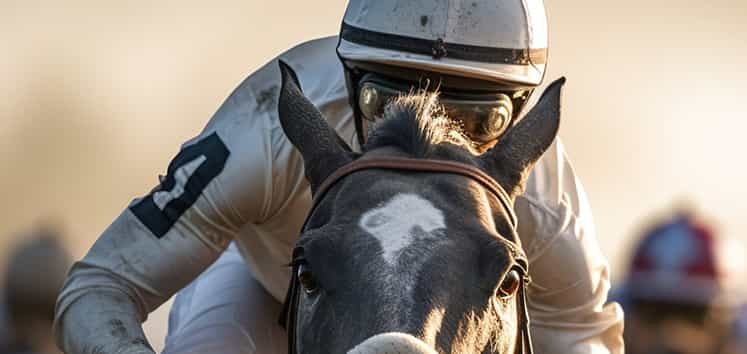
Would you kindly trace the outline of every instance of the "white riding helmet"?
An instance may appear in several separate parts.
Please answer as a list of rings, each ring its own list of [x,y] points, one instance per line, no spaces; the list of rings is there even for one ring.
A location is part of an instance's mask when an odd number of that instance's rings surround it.
[[[541,83],[545,72],[548,42],[546,16],[542,0],[350,0],[343,20],[337,52],[343,61],[368,62],[435,72],[454,76],[534,87]]]

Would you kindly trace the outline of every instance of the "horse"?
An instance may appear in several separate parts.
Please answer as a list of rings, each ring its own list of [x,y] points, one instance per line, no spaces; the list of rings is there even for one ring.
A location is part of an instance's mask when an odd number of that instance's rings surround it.
[[[280,61],[282,81],[278,110],[282,130],[302,156],[314,203],[293,251],[292,277],[283,317],[288,332],[290,353],[531,353],[531,343],[524,289],[528,280],[528,262],[517,235],[513,201],[520,194],[533,165],[553,142],[559,127],[561,89],[564,77],[549,85],[536,105],[491,148],[479,154],[464,134],[460,134],[438,103],[437,94],[423,91],[395,99],[372,127],[360,152],[355,154],[331,128],[319,110],[304,96],[292,68]]]

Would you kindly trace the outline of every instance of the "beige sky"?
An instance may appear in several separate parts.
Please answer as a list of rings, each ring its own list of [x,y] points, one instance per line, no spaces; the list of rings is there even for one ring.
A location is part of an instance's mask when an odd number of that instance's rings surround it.
[[[181,143],[197,133],[222,101],[244,77],[280,51],[306,39],[336,33],[345,1],[213,1],[209,7],[205,1],[16,1],[0,0],[0,167],[0,184],[4,198],[0,208],[0,260],[18,232],[46,219],[64,226],[75,257],[81,257],[98,235],[129,201],[152,188]],[[638,223],[672,206],[675,201],[689,200],[717,222],[724,234],[746,240],[747,221],[740,203],[747,199],[745,162],[747,71],[744,63],[747,56],[747,2],[735,0],[697,1],[590,1],[568,0],[548,2],[551,53],[549,77],[568,76],[561,133],[571,158],[586,187],[594,210],[600,245],[613,264],[613,274],[621,274]],[[157,347],[162,341],[165,313],[162,309],[149,323],[149,332]]]

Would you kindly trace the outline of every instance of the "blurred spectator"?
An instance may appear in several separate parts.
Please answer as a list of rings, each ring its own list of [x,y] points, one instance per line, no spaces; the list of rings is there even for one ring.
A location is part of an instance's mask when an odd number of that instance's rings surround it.
[[[645,231],[635,249],[626,281],[613,295],[625,308],[625,332],[626,354],[707,354],[746,353],[737,348],[732,335],[740,297],[737,289],[740,284],[737,277],[744,255],[742,248],[730,245],[717,236],[712,226],[699,219],[692,213],[680,213],[674,217],[652,226]]]
[[[71,263],[71,257],[62,245],[61,241],[51,229],[44,228],[38,231],[19,245],[9,255],[2,294],[4,311],[8,320],[6,332],[7,343],[8,348],[0,348],[3,353],[47,354],[60,353],[54,343],[51,327],[52,326],[56,297]]]
[[[6,353],[9,351],[11,335],[5,306],[4,301],[0,301],[0,353]],[[0,287],[0,299],[4,299],[4,289]]]

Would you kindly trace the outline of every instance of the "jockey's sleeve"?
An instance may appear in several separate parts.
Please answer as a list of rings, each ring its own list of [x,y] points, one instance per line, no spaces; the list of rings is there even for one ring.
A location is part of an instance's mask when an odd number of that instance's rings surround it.
[[[222,105],[200,135],[185,143],[170,163],[158,186],[145,196],[133,200],[103,233],[82,260],[74,265],[58,298],[55,320],[55,333],[59,345],[66,353],[152,353],[140,327],[146,316],[195,278],[215,260],[246,223],[259,223],[272,212],[268,207],[271,195],[273,170],[273,140],[282,139],[282,130],[267,118],[270,110],[276,110],[277,83],[267,82],[267,90],[259,92],[264,86],[255,77],[256,73],[243,82]]]
[[[532,280],[528,293],[528,305],[530,314],[533,343],[537,353],[595,354],[624,353],[622,337],[623,325],[623,312],[617,303],[605,305],[610,284],[609,266],[597,243],[590,207],[584,191],[568,160],[559,138],[537,164],[530,176],[524,194],[517,199],[515,207],[519,221],[519,234],[530,262],[530,275]]]

